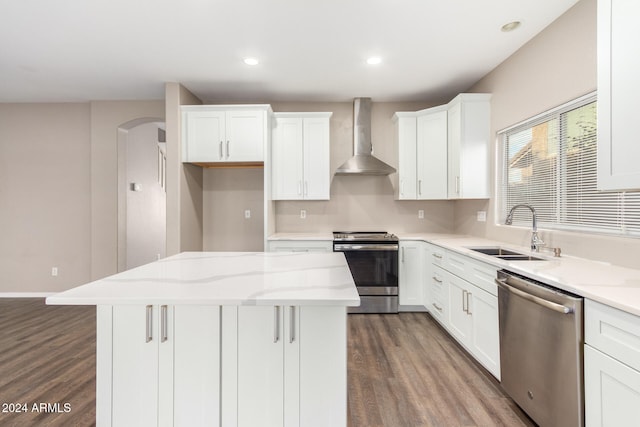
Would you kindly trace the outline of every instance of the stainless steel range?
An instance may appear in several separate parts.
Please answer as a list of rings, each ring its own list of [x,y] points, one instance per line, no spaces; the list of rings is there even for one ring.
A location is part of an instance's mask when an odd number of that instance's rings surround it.
[[[361,305],[357,307],[349,307],[349,313],[398,313],[398,251],[399,245],[397,236],[386,232],[334,232],[333,252],[343,252],[345,256],[361,299]]]

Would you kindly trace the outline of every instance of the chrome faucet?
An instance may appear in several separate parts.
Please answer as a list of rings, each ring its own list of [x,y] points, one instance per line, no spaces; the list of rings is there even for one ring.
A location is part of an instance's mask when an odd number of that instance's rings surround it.
[[[531,205],[527,204],[517,204],[512,207],[507,216],[505,221],[505,225],[512,225],[513,218],[513,214],[516,209],[520,207],[524,207],[530,209],[532,213],[532,227],[531,246],[531,250],[536,252],[540,252],[540,247],[544,246],[544,241],[538,236],[537,231],[537,226],[536,211]]]

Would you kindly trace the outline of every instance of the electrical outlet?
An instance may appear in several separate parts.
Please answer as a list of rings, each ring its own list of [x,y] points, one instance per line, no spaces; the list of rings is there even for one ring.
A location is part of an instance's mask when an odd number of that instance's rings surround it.
[[[300,210],[300,219],[306,219],[306,214],[307,214],[306,210]]]
[[[424,219],[424,210],[418,210],[418,218],[420,219]]]
[[[244,211],[244,218],[246,219],[250,219],[251,217],[251,211],[248,209]]]
[[[486,222],[486,211],[477,211],[477,221],[480,222]]]
[[[58,276],[58,268],[56,267],[52,267],[51,272],[51,276]]]

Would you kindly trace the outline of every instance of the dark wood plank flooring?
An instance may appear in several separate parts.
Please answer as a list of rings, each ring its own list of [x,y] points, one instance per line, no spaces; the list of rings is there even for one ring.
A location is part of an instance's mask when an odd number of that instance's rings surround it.
[[[501,390],[499,384],[477,364],[426,313],[403,313],[399,315],[349,315],[348,378],[349,384],[348,427],[471,426],[533,426],[531,422]],[[0,426],[95,426],[95,307],[63,306],[46,306],[42,299],[0,299],[0,404],[26,403],[28,411],[24,413],[0,413]],[[54,404],[46,411],[34,410],[33,404]],[[70,412],[64,412],[64,403],[70,404]],[[60,411],[49,412],[56,409],[55,404],[60,404]]]
[[[502,390],[498,382],[483,368],[478,365],[427,313],[402,313],[398,315],[349,315],[348,376],[348,414],[350,427],[471,426],[535,426],[532,422]]]

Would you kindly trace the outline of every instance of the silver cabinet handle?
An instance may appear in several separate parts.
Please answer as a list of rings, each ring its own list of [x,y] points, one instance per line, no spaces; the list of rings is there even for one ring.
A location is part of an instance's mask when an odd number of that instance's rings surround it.
[[[436,276],[432,276],[433,280],[439,283],[442,283],[442,280],[437,278]]]
[[[295,307],[290,305],[289,310],[289,320],[290,324],[289,333],[290,331],[289,343],[293,343],[295,339]]]
[[[219,144],[219,159],[223,159],[223,141],[220,141]]]
[[[422,180],[418,180],[418,194],[421,195],[422,193]]]
[[[456,189],[455,191],[458,195],[460,192],[460,177],[458,176],[456,176],[455,189]]]
[[[166,305],[162,305],[161,308],[161,342],[166,342],[168,338],[168,306]]]
[[[472,294],[471,292],[467,292],[467,297],[466,295],[467,303],[467,313],[468,315],[472,315],[472,313],[470,309],[470,302],[469,298],[473,295]]]
[[[468,301],[466,297],[467,293],[467,291],[465,290],[463,290],[462,295],[462,308],[465,313],[468,313],[467,308],[466,306],[465,308],[465,301]]]
[[[227,159],[231,156],[230,155],[229,140],[227,140],[226,143],[226,157]]]
[[[152,332],[153,324],[153,306],[151,305],[147,305],[146,308],[146,330],[145,332],[146,336],[146,340],[147,344],[148,342],[152,341],[153,337],[153,330]]]
[[[433,257],[440,259],[442,259],[442,255],[435,253],[431,254],[433,255]]]
[[[274,326],[274,338],[273,342],[276,343],[279,341],[279,306],[274,306],[274,322],[273,320]]]
[[[507,284],[507,278],[503,279],[494,279],[496,284],[502,289],[506,291],[514,294],[534,303],[562,314],[569,314],[574,312],[574,307],[569,307],[549,301],[539,297],[522,291]]]
[[[438,311],[442,312],[442,307],[439,307],[436,303],[432,303],[432,304]]]

